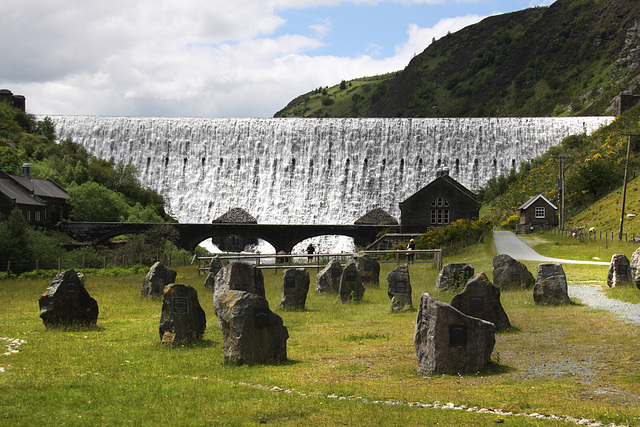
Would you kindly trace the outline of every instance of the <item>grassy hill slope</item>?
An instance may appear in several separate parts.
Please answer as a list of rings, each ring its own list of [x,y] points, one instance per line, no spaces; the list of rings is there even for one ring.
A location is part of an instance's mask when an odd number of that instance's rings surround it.
[[[282,110],[276,113],[275,117],[418,117],[595,115],[608,113],[613,98],[624,90],[640,94],[640,30],[640,3],[634,0],[559,0],[547,8],[535,8],[491,17],[434,42],[412,60],[403,71],[369,79],[356,79],[328,88],[312,91],[297,98]]]

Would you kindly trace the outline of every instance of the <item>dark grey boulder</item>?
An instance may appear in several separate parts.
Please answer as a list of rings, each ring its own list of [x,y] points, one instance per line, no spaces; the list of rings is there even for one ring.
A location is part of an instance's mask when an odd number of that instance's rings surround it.
[[[608,272],[607,279],[607,285],[610,287],[622,287],[629,286],[634,284],[634,279],[630,261],[624,254],[614,254],[612,258]]]
[[[436,284],[435,291],[444,291],[457,290],[463,288],[467,282],[474,274],[474,266],[466,263],[452,263],[443,267],[436,280]]]
[[[474,317],[468,316],[448,304],[439,301],[427,293],[421,296],[416,322],[414,340],[418,364],[418,371],[422,374],[452,374],[475,373],[485,368],[491,360],[491,355],[495,345],[495,328],[494,324]]]
[[[339,291],[341,278],[343,269],[341,263],[336,259],[332,259],[316,276],[315,292],[320,295],[327,294],[337,294]]]
[[[156,262],[150,269],[145,277],[141,291],[141,297],[163,297],[165,286],[175,282],[177,275],[175,271],[167,267],[162,262]]]
[[[514,259],[510,256],[505,254],[501,254],[493,257],[493,283],[502,291],[513,289],[531,289],[535,284],[535,279],[533,275],[524,264]]]
[[[171,346],[186,345],[201,340],[204,334],[206,327],[206,316],[204,311],[199,303],[197,292],[193,287],[180,284],[171,284],[165,287],[159,329],[160,338],[162,343]]]
[[[413,310],[412,299],[412,290],[408,265],[404,264],[397,267],[387,274],[388,290],[388,295],[391,300],[390,308],[392,312],[405,311]]]
[[[352,301],[361,301],[365,291],[357,265],[352,258],[347,264],[343,270],[340,282],[339,292],[340,300],[344,303]]]
[[[308,271],[303,268],[298,268],[296,269],[288,269],[284,271],[280,307],[280,309],[289,310],[304,310],[310,283],[310,277]]]
[[[479,273],[469,280],[461,293],[454,296],[450,305],[467,315],[485,320],[494,324],[497,331],[508,329],[512,326],[500,300],[500,289],[494,284],[490,282],[487,276],[483,273]]]
[[[97,301],[89,295],[84,285],[84,280],[78,277],[80,276],[72,269],[57,274],[44,294],[39,298],[40,315],[46,328],[54,327],[87,326],[96,325],[99,311]]]
[[[376,259],[367,254],[363,254],[363,255],[356,258],[363,285],[367,286],[378,287],[380,286],[379,278],[380,272],[380,265]]]
[[[221,294],[217,306],[218,325],[222,328],[224,363],[237,365],[245,364],[279,363],[287,360],[286,342],[289,337],[288,330],[283,324],[282,318],[270,310],[266,298],[250,292],[230,290]]]
[[[568,290],[565,273],[560,263],[542,263],[537,266],[537,274],[536,283],[534,287],[533,294],[534,300],[536,304],[547,305],[556,305],[571,304],[568,294]]]
[[[222,268],[224,266],[221,259],[216,255],[211,261],[209,267],[209,272],[205,280],[204,287],[209,290],[213,292],[215,289],[215,278],[217,274]]]

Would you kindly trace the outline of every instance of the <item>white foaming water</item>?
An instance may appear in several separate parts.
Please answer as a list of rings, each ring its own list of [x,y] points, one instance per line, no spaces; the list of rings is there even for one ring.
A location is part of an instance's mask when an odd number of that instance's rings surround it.
[[[357,119],[177,118],[74,116],[52,116],[60,140],[71,138],[97,157],[130,163],[138,167],[141,184],[157,191],[165,197],[168,212],[182,223],[207,223],[236,207],[244,208],[262,224],[350,224],[370,210],[380,207],[399,220],[399,203],[433,180],[437,169],[447,166],[452,177],[474,191],[490,179],[519,166],[522,161],[537,157],[569,135],[592,132],[612,121],[613,117],[538,118]]]

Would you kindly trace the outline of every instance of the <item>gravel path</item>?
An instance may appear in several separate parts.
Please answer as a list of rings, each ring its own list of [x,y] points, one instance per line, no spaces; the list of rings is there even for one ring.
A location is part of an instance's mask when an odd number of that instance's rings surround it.
[[[623,319],[627,322],[640,325],[640,305],[624,302],[609,298],[604,294],[599,286],[584,285],[568,285],[568,293],[570,297],[578,299],[584,304],[596,309],[605,310],[621,315]]]

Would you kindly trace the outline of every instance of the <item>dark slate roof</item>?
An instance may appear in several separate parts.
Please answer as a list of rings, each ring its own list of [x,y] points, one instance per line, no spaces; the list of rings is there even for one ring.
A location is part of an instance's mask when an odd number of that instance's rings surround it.
[[[377,208],[368,212],[357,220],[356,219],[355,224],[371,224],[376,225],[380,224],[397,225],[398,221],[392,216],[381,208]]]
[[[418,196],[421,192],[428,191],[428,188],[434,186],[438,181],[442,180],[452,186],[467,197],[471,199],[476,203],[479,203],[476,194],[470,190],[465,187],[457,181],[448,175],[443,175],[438,177],[432,181],[424,187],[415,193],[404,201],[400,203],[401,205],[405,203],[411,199]]]
[[[226,223],[257,223],[257,219],[250,215],[248,212],[241,208],[231,208],[228,212],[212,221],[215,223],[221,222]]]
[[[539,199],[542,199],[549,205],[554,209],[557,210],[558,208],[544,196],[542,194],[538,194],[538,195],[532,197],[519,208],[519,210],[525,210],[529,207],[535,202]]]
[[[45,205],[42,201],[37,198],[32,196],[11,180],[9,179],[0,178],[0,193],[4,194],[11,199],[15,200],[16,204],[21,205],[28,205],[40,207],[44,207]]]
[[[10,179],[34,195],[41,197],[51,198],[68,199],[68,193],[61,187],[49,179],[45,180],[43,179],[27,178],[23,176],[15,175],[8,175]]]

